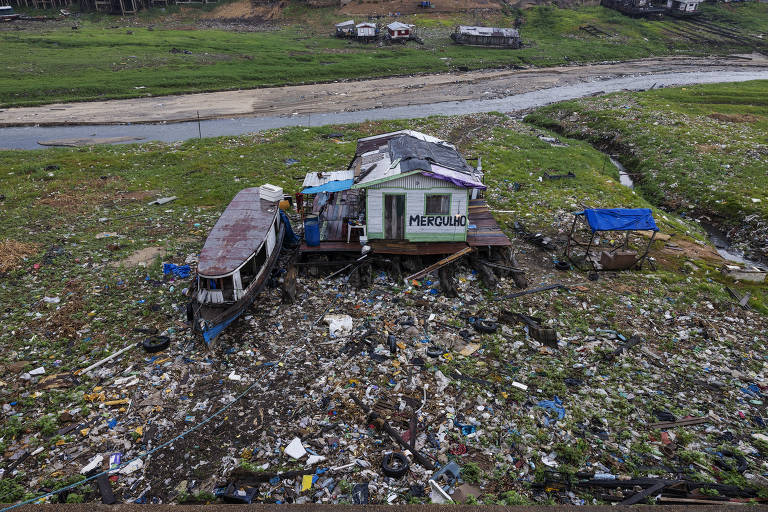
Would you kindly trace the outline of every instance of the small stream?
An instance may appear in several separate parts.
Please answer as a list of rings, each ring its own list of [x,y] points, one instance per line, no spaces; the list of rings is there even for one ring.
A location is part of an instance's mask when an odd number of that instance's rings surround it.
[[[621,184],[631,189],[634,189],[634,182],[630,175],[626,171],[624,167],[613,155],[608,155],[611,162],[617,169],[619,173],[619,179]]]
[[[701,227],[705,230],[708,235],[709,240],[714,246],[718,253],[724,260],[746,266],[753,266],[764,270],[768,270],[766,266],[760,262],[747,257],[744,252],[734,248],[730,243],[726,234],[713,224],[703,221],[697,221]],[[614,157],[617,155],[608,155],[610,162],[617,168],[619,175],[620,183],[630,189],[634,189],[634,181],[620,162]]]

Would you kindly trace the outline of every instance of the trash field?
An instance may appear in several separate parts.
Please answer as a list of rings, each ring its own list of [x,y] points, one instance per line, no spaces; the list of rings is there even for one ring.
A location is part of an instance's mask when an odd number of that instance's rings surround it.
[[[521,243],[517,255],[531,283],[564,285],[505,300],[504,296],[521,292],[507,278],[495,289],[486,289],[472,270],[457,268],[459,298],[444,297],[433,275],[407,287],[377,269],[370,289],[353,289],[342,276],[329,281],[300,275],[296,303],[281,304],[279,288],[265,291],[256,308],[222,334],[217,353],[208,352],[184,324],[182,292],[188,281],[155,264],[143,280],[128,279],[125,285],[137,303],[149,288],[163,292],[156,306],[170,326],[161,332],[137,327],[132,339],[168,336],[171,346],[154,354],[137,347],[83,375],[59,374],[62,361],[35,357],[35,344],[17,356],[21,361],[6,366],[3,378],[4,452],[2,491],[16,500],[74,482],[93,470],[120,468],[105,476],[113,500],[143,503],[225,500],[233,502],[334,503],[480,502],[513,504],[534,502],[582,504],[620,502],[652,487],[659,501],[744,499],[766,496],[767,473],[765,319],[725,298],[716,285],[663,274],[619,273],[592,283],[579,274],[544,269],[541,250]],[[556,342],[539,343],[513,313],[535,316],[556,333]],[[48,319],[62,318],[78,299],[74,296],[41,298]],[[62,501],[101,500],[105,495],[89,482],[66,493]],[[79,326],[62,326],[86,333],[92,316]],[[31,421],[43,427],[33,435],[24,430]],[[173,261],[194,266],[193,256]],[[49,394],[57,410],[43,407]],[[174,443],[151,452],[174,437]]]
[[[489,172],[488,200],[509,238],[529,286],[518,289],[512,277],[499,274],[493,287],[461,260],[452,267],[458,297],[446,297],[435,272],[409,284],[387,272],[386,262],[372,268],[370,287],[357,288],[347,272],[326,280],[336,269],[302,270],[296,280],[296,301],[284,304],[279,273],[247,313],[223,331],[213,352],[192,335],[186,317],[187,295],[202,243],[232,193],[248,185],[240,162],[258,161],[269,151],[288,191],[292,177],[283,161],[299,152],[285,140],[302,140],[301,165],[329,168],[348,162],[348,151],[322,151],[327,142],[321,129],[272,132],[260,139],[230,138],[171,146],[153,144],[13,154],[16,183],[2,189],[7,234],[0,237],[0,405],[0,503],[11,503],[43,496],[50,502],[211,503],[444,503],[524,504],[685,503],[763,500],[768,498],[767,322],[758,299],[760,286],[726,282],[715,268],[695,258],[663,255],[668,241],[653,242],[657,270],[601,273],[596,281],[579,271],[554,269],[576,205],[586,201],[603,206],[644,204],[616,180],[593,171],[600,155],[571,140],[557,147],[526,132],[526,126],[506,120],[507,126],[475,131],[471,143],[488,169],[514,169]],[[661,229],[683,248],[699,247],[674,230],[682,224],[672,216],[659,216]],[[572,159],[575,178],[539,180],[544,169],[563,175],[567,166],[553,159]],[[423,120],[453,130],[473,117]],[[370,134],[400,127],[393,123],[359,128]],[[727,286],[745,295],[734,299]]]

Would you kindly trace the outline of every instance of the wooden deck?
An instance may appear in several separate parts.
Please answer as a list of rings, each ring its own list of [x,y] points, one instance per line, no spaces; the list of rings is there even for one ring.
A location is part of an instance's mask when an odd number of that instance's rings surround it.
[[[511,246],[512,242],[503,232],[490,212],[487,204],[484,199],[476,199],[470,201],[468,218],[469,224],[476,226],[476,229],[467,229],[467,242],[471,247],[486,246]]]
[[[369,242],[375,254],[424,255],[436,255],[453,254],[467,247],[511,246],[512,242],[503,232],[491,214],[484,199],[479,199],[470,201],[468,220],[468,224],[475,227],[467,230],[467,242],[411,242],[399,240],[370,240]],[[357,240],[347,244],[345,240],[322,240],[318,246],[311,247],[302,242],[300,249],[301,254],[318,253],[346,252],[361,254],[361,245]]]

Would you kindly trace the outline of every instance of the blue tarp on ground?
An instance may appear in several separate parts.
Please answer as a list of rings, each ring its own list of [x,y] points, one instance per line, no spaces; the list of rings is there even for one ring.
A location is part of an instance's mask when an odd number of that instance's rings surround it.
[[[309,187],[302,190],[302,194],[315,194],[323,192],[335,192],[347,190],[351,189],[354,181],[353,179],[348,179],[346,180],[330,181],[324,184],[312,187]]]
[[[586,209],[578,214],[584,214],[589,225],[592,231],[615,231],[644,230],[659,231],[653,218],[651,210],[647,208],[627,209],[615,208],[617,209]]]

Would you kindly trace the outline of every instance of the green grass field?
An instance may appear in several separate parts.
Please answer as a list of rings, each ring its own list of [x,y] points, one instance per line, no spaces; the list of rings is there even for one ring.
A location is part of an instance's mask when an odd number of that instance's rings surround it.
[[[705,216],[728,229],[735,228],[732,235],[735,240],[760,252],[767,241],[763,226],[768,219],[768,177],[765,171],[768,164],[768,81],[755,81],[744,83],[705,85],[657,90],[640,93],[618,93],[604,97],[565,102],[544,108],[529,116],[528,120],[540,126],[551,128],[571,136],[583,138],[620,154],[626,167],[640,176],[638,190],[649,200],[670,210]]]
[[[79,22],[28,26],[21,30],[0,30],[0,69],[0,106],[16,106],[258,87],[427,72],[518,66],[549,66],[567,63],[627,59],[670,54],[710,54],[744,51],[743,45],[727,39],[707,45],[695,45],[689,40],[671,36],[665,28],[676,22],[636,20],[602,7],[588,7],[572,10],[544,7],[487,16],[484,20],[458,15],[447,17],[420,15],[402,18],[420,26],[425,45],[389,46],[380,47],[336,39],[329,36],[336,16],[331,9],[310,10],[294,6],[287,9],[276,30],[248,33],[208,29],[188,30],[189,26],[168,25],[146,13],[126,24],[117,18],[85,16]],[[521,30],[526,47],[519,50],[486,49],[452,45],[447,37],[457,23],[481,23],[510,26],[519,15],[525,18]],[[751,3],[735,6],[704,6],[706,17],[750,33],[768,29],[768,4]],[[578,28],[589,23],[612,35],[594,38]],[[186,50],[191,53],[171,53],[172,49]],[[72,23],[80,24],[79,30],[71,30]]]

